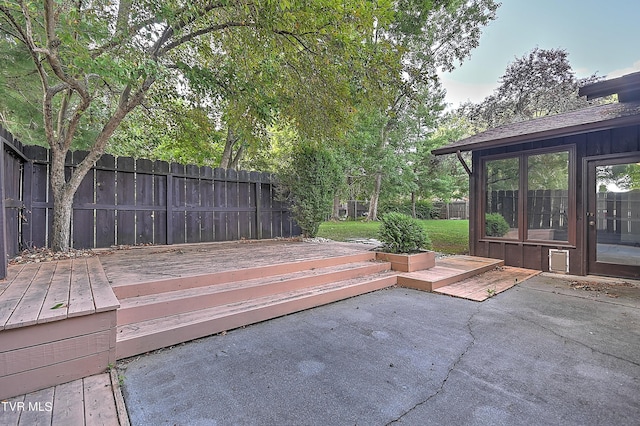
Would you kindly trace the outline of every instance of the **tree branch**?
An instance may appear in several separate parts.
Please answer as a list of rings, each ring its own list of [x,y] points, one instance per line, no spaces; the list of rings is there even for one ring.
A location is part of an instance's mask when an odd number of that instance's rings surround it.
[[[160,56],[177,47],[190,41],[199,36],[221,30],[234,27],[248,27],[254,25],[241,22],[226,22],[228,23],[213,25],[187,34],[179,38],[173,42],[158,50],[157,55]]]

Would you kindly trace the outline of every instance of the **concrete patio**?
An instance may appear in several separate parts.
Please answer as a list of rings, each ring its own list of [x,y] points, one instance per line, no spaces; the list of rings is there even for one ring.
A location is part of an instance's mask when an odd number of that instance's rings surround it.
[[[482,303],[400,288],[387,289],[203,339],[128,360],[118,366],[124,378],[124,394],[132,424],[305,425],[385,424],[432,425],[452,424],[463,425],[593,425],[636,424],[640,416],[640,291],[638,283],[626,284],[594,278],[601,290],[572,278],[542,274]]]

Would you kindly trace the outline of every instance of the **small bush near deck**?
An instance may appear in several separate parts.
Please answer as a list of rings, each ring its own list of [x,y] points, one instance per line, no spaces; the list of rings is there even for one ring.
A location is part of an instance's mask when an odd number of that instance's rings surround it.
[[[431,248],[431,242],[426,232],[418,220],[401,213],[394,212],[385,214],[381,219],[381,224],[378,236],[380,240],[384,245],[384,250],[391,253],[408,253]]]
[[[485,215],[485,233],[487,236],[500,237],[504,236],[510,229],[509,225],[502,215],[498,213],[491,213]]]

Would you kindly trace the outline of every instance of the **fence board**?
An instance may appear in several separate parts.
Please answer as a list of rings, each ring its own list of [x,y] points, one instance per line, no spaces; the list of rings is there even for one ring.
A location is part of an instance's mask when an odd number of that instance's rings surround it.
[[[95,199],[96,205],[114,206],[116,201],[115,199],[116,187],[116,176],[113,171],[115,168],[115,158],[110,155],[105,155],[96,163],[95,178],[96,182],[95,187]],[[95,217],[95,225],[96,229],[95,233],[96,243],[96,247],[108,247],[115,244],[116,233],[115,224],[115,210],[112,208],[96,208]]]
[[[242,239],[252,239],[252,233],[250,215],[249,211],[240,211],[238,216],[239,222],[239,237]],[[251,208],[251,199],[253,198],[251,195],[251,186],[248,182],[244,181],[238,184],[238,207],[243,208]],[[242,175],[239,180],[244,180]],[[245,179],[248,180],[248,175]]]
[[[49,231],[51,229],[52,219],[48,213],[48,208],[52,207],[48,202],[48,177],[49,169],[48,164],[34,162],[33,167],[32,183],[31,218],[32,223],[30,240],[22,242],[28,247],[45,247],[50,240]]]
[[[136,207],[149,208],[153,208],[154,204],[154,191],[153,186],[154,182],[153,171],[153,163],[149,160],[140,159],[136,161]],[[154,210],[136,210],[135,216],[136,224],[136,244],[146,244],[153,243],[154,239]]]
[[[270,185],[260,183],[260,187],[261,195],[260,194],[261,210],[261,229],[263,238],[273,238],[272,225],[272,199],[273,201],[272,186]]]
[[[94,209],[90,207],[83,209],[74,209],[73,216],[73,247],[83,249],[94,247],[94,234],[96,226],[94,219]],[[95,178],[94,174],[95,170],[90,170],[81,183],[75,195],[74,199],[75,203],[85,206],[89,206],[94,204],[95,189]]]
[[[5,244],[6,255],[13,256],[19,252],[20,221],[22,206],[22,195],[20,192],[22,176],[22,159],[13,154],[12,150],[6,148],[3,143],[3,155],[1,160],[3,163],[3,174],[4,192],[3,196],[5,236],[6,246]]]
[[[228,169],[226,174],[227,182],[226,189],[227,193],[226,198],[226,207],[239,207],[238,191],[239,187],[237,182],[238,176],[237,172],[232,169]],[[239,240],[239,213],[236,211],[228,211],[226,218],[227,238],[231,240]]]
[[[6,155],[4,147],[4,134],[0,133],[0,159],[0,256],[3,260],[0,264],[0,279],[4,279],[7,275],[7,265],[6,261],[7,257],[12,255],[8,246],[10,242],[7,238],[6,209],[5,206],[5,195],[6,179],[4,167],[4,158]]]
[[[214,171],[214,195],[215,205],[219,207],[227,207],[227,182],[221,179],[225,179],[225,170],[217,168]],[[225,241],[229,240],[227,232],[227,213],[222,211],[216,211],[214,214],[214,233],[215,241]]]
[[[200,174],[203,179],[200,186],[201,196],[201,206],[207,210],[201,212],[200,218],[201,222],[201,242],[208,242],[215,241],[214,234],[214,193],[213,170],[209,167],[201,167]]]
[[[116,182],[117,206],[117,240],[119,245],[134,245],[136,241],[135,238],[136,233],[135,228],[135,212],[133,208],[135,205],[135,167],[133,158],[121,158],[117,160]]]
[[[170,205],[167,201],[167,197],[169,184],[168,182],[169,178],[168,174],[169,170],[169,164],[162,161],[156,161],[154,164],[154,206],[158,208],[154,212],[154,244],[168,244],[169,240],[167,233],[169,229],[167,218],[167,206]]]
[[[194,243],[201,242],[200,231],[200,211],[194,211],[193,208],[198,208],[202,207],[200,200],[200,186],[201,182],[199,176],[199,169],[197,166],[189,165],[186,169],[187,178],[185,180],[185,205],[186,209],[185,216],[185,221],[186,243]]]

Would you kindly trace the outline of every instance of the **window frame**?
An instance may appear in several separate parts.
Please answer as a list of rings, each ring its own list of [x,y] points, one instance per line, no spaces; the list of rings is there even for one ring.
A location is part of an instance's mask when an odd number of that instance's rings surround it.
[[[574,144],[566,145],[484,156],[480,160],[481,171],[480,182],[481,187],[480,194],[480,236],[479,241],[487,241],[539,245],[543,244],[561,247],[575,247],[576,239],[576,189],[576,149]],[[568,233],[567,240],[556,240],[528,239],[528,222],[527,217],[528,197],[521,194],[528,194],[528,158],[535,155],[559,153],[568,152],[568,190],[567,229]],[[518,238],[508,238],[487,236],[484,217],[487,211],[486,182],[486,172],[487,162],[491,161],[517,158],[519,162],[519,176],[517,214],[518,218]]]

